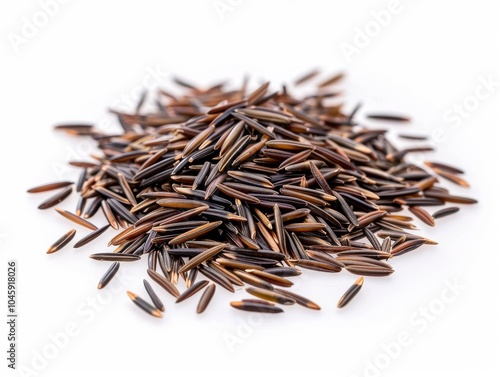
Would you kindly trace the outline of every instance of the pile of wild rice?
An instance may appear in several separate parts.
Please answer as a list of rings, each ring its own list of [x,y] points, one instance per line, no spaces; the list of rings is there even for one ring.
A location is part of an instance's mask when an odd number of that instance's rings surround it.
[[[269,82],[248,94],[246,82],[238,90],[228,90],[221,84],[203,90],[177,79],[176,83],[186,90],[180,97],[161,90],[155,102],[157,111],[143,114],[144,94],[132,115],[115,111],[124,133],[113,135],[102,134],[91,125],[68,124],[55,127],[70,134],[94,138],[101,155],[91,155],[93,162],[73,161],[71,165],[83,168],[78,182],[58,182],[32,188],[29,192],[62,190],[39,205],[40,210],[53,207],[69,196],[74,187],[80,196],[76,211],[55,210],[72,221],[93,230],[73,246],[82,247],[111,227],[119,232],[108,242],[113,251],[91,255],[92,259],[114,262],[97,286],[100,290],[113,278],[121,263],[147,259],[149,277],[181,302],[205,287],[197,311],[203,312],[214,294],[216,284],[234,293],[234,286],[247,286],[247,292],[258,298],[231,302],[232,307],[244,310],[274,313],[282,312],[280,305],[298,304],[318,310],[317,304],[290,291],[291,277],[300,275],[302,268],[336,274],[343,270],[362,276],[387,276],[394,272],[388,260],[434,241],[405,231],[414,228],[412,217],[396,213],[406,208],[427,225],[434,226],[435,219],[458,211],[457,207],[444,207],[431,215],[423,207],[444,205],[448,203],[476,203],[473,199],[456,196],[438,185],[438,176],[462,186],[468,186],[459,169],[441,163],[427,162],[425,168],[404,161],[406,153],[430,150],[422,147],[399,150],[386,139],[386,130],[365,128],[355,118],[356,109],[347,115],[339,104],[333,106],[330,99],[339,93],[329,89],[343,77],[336,75],[318,84],[315,94],[301,98],[295,97],[284,87],[279,91],[269,91]],[[152,304],[129,292],[132,301],[150,314],[161,317],[164,306],[147,280],[143,280]],[[49,247],[48,254],[59,250],[71,241],[77,231],[72,229]],[[337,306],[342,307],[358,292],[364,282],[361,276],[341,299]],[[369,117],[384,122],[409,122],[407,117],[372,113]],[[100,228],[88,221],[101,209],[109,224]],[[317,71],[296,80],[295,86],[315,78]],[[180,276],[187,288],[181,295],[176,286]],[[209,280],[199,280],[200,274]]]

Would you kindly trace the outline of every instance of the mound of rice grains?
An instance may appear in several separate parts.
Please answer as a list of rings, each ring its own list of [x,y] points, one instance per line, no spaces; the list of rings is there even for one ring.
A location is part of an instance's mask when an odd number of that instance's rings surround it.
[[[404,161],[407,153],[430,150],[424,146],[399,150],[386,139],[386,130],[366,128],[355,116],[356,110],[346,114],[340,105],[332,105],[331,98],[339,94],[330,88],[343,76],[337,75],[319,83],[315,94],[300,98],[293,95],[284,87],[279,91],[270,91],[268,82],[248,93],[246,82],[238,90],[228,90],[221,84],[203,90],[176,78],[175,83],[185,90],[180,97],[161,90],[155,102],[156,112],[142,112],[145,94],[132,114],[114,111],[123,129],[121,134],[105,135],[90,125],[68,124],[54,127],[69,134],[94,138],[101,153],[89,156],[89,161],[71,161],[71,165],[83,169],[77,182],[58,182],[32,188],[29,192],[61,190],[38,206],[42,210],[57,205],[76,190],[80,197],[75,211],[55,210],[74,224],[93,230],[75,243],[74,247],[84,246],[111,227],[117,231],[108,243],[112,250],[91,255],[92,259],[112,263],[97,286],[103,289],[117,272],[121,263],[147,259],[147,277],[181,302],[203,289],[197,312],[203,312],[214,294],[216,286],[234,292],[235,286],[244,287],[252,298],[230,302],[232,307],[242,310],[276,313],[283,312],[281,305],[297,304],[313,309],[320,309],[316,303],[293,292],[290,278],[308,270],[332,273],[346,272],[367,277],[392,275],[391,259],[435,241],[406,232],[415,228],[412,217],[398,213],[406,208],[423,223],[433,227],[438,218],[459,211],[449,203],[470,204],[476,200],[453,195],[437,184],[441,178],[468,187],[460,169],[436,162],[427,162],[422,167]],[[127,292],[132,301],[151,315],[161,317],[164,306],[148,281],[143,280],[150,302],[131,292]],[[359,277],[338,301],[338,308],[346,305],[361,288],[364,280]],[[48,253],[56,252],[73,240],[76,232],[73,228],[50,246]],[[407,117],[372,113],[368,117],[382,123],[410,122]],[[109,223],[101,227],[92,224],[91,219],[100,209]],[[296,81],[295,86],[314,78],[316,71]],[[442,206],[433,215],[423,207]],[[176,286],[183,279],[186,287],[181,294]],[[405,139],[423,139],[402,134]]]

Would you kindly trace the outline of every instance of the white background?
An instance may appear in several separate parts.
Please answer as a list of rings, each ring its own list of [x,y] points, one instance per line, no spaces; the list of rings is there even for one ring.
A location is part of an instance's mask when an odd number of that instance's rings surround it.
[[[426,376],[499,375],[498,235],[498,204],[499,54],[498,1],[401,1],[385,26],[376,26],[374,13],[388,8],[388,1],[203,1],[69,1],[44,19],[37,1],[3,2],[0,11],[0,66],[1,124],[0,281],[6,283],[7,260],[18,260],[18,364],[37,371],[30,375],[50,376],[205,375]],[[175,74],[204,86],[229,77],[238,85],[244,74],[251,74],[253,85],[270,78],[275,88],[313,67],[322,67],[326,75],[345,69],[348,76],[341,86],[345,93],[347,110],[362,100],[364,111],[390,111],[412,115],[411,126],[392,126],[397,130],[429,135],[438,152],[412,158],[417,162],[429,158],[463,166],[473,187],[467,190],[448,185],[455,193],[479,198],[479,205],[462,208],[458,215],[440,220],[434,230],[417,221],[424,235],[439,241],[439,246],[425,247],[392,261],[396,271],[390,278],[366,278],[362,291],[348,307],[338,311],[336,301],[356,277],[347,273],[336,274],[306,273],[296,281],[295,291],[310,297],[322,306],[320,313],[295,306],[276,316],[252,316],[229,307],[228,301],[245,297],[243,290],[233,296],[219,287],[211,305],[202,316],[195,314],[197,298],[175,306],[172,297],[157,289],[167,308],[163,320],[148,317],[130,302],[124,291],[131,290],[144,297],[145,263],[121,267],[121,278],[101,293],[94,287],[108,266],[88,259],[89,254],[104,251],[110,230],[98,241],[78,250],[68,247],[53,255],[44,254],[50,244],[73,226],[52,210],[40,211],[35,208],[47,195],[27,195],[26,189],[39,183],[76,178],[78,171],[61,169],[67,161],[86,157],[89,143],[54,133],[51,126],[60,121],[90,121],[105,129],[112,120],[105,110],[111,106],[127,108],[127,96],[135,98],[150,70],[160,70],[160,86],[171,89],[169,79]],[[347,59],[340,46],[354,45],[357,33],[368,28],[372,34],[367,44]],[[471,111],[455,122],[444,119],[447,113],[466,100]],[[482,79],[498,82],[483,100],[472,99]],[[38,30],[16,47],[13,38],[23,37],[24,22],[35,20]],[[7,326],[2,324],[0,369],[6,371]],[[408,335],[410,344],[385,350],[384,346],[396,342],[401,333]],[[0,287],[0,313],[6,312],[5,288]],[[432,321],[423,319],[418,310],[431,307]],[[73,211],[76,194],[61,206]],[[74,328],[70,340],[59,334],[69,326]],[[462,286],[454,295],[447,290],[449,283]],[[78,226],[76,240],[88,233]],[[453,302],[442,304],[443,290]],[[44,363],[37,354],[52,357]],[[103,225],[105,219],[97,217],[94,222]]]

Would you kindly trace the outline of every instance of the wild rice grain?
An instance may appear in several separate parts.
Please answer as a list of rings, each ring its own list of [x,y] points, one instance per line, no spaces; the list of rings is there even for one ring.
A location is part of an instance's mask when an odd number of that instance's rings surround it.
[[[364,282],[364,278],[360,276],[356,281],[344,294],[340,299],[337,304],[337,308],[341,308],[348,304],[360,290]]]
[[[51,245],[47,251],[47,254],[51,254],[61,249],[66,245],[72,240],[76,233],[76,229],[72,229],[59,238],[55,243]]]
[[[271,313],[275,314],[284,312],[281,308],[271,305],[264,301],[234,301],[230,302],[230,305],[235,308],[240,310],[252,312],[267,313]]]
[[[144,279],[143,282],[146,290],[153,303],[157,309],[163,312],[165,311],[165,308],[163,304],[152,288],[148,281]]]
[[[200,314],[204,312],[212,299],[216,289],[216,285],[212,282],[205,290],[202,295],[198,304],[197,309],[197,313]]]
[[[68,197],[72,192],[72,187],[70,186],[64,189],[60,192],[49,198],[39,204],[38,209],[46,209],[54,206],[58,204]]]
[[[114,262],[109,268],[103,276],[99,282],[97,288],[100,289],[104,288],[109,282],[115,276],[118,271],[120,264],[119,262]]]

